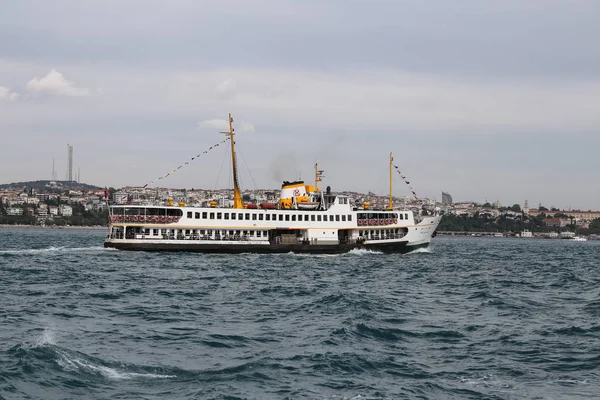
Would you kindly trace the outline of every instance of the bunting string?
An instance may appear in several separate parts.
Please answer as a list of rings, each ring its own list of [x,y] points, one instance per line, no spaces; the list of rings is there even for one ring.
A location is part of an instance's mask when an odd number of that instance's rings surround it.
[[[398,166],[394,165],[394,167],[398,173],[404,181],[408,186],[412,193],[416,201],[417,200],[418,200],[417,194],[415,192],[413,188],[410,183],[404,175],[402,175],[401,171],[400,171]]]
[[[228,137],[223,140],[211,146],[206,150],[201,153],[197,154],[196,156],[192,157],[187,161],[176,168],[168,172],[154,181],[152,181],[143,185],[143,188],[145,188],[152,185],[156,182],[164,179],[176,172],[183,167],[190,164],[193,161],[197,159],[202,156],[202,155],[224,143],[230,139],[229,137]]]

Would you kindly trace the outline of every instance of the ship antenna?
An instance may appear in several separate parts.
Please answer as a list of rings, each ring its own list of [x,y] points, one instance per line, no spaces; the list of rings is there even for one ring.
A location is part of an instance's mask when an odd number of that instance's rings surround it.
[[[233,208],[238,209],[243,209],[243,202],[238,183],[237,167],[235,151],[234,131],[232,123],[233,123],[233,119],[230,112],[229,115],[229,132],[219,132],[228,135],[231,143],[232,168],[233,172],[234,198]]]
[[[389,173],[389,180],[390,178],[389,185],[389,204],[387,208],[388,210],[392,210],[393,209],[392,192],[392,175],[393,157],[391,151],[390,153]]]

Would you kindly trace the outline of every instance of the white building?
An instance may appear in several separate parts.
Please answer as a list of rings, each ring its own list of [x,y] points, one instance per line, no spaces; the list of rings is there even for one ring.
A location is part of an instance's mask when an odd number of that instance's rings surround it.
[[[113,200],[118,204],[125,204],[127,201],[127,194],[126,192],[118,191],[113,194]]]
[[[60,208],[60,214],[63,216],[68,217],[72,216],[73,212],[73,210],[71,206],[67,205],[61,205]]]
[[[38,216],[38,220],[46,220],[48,217],[48,211],[46,207],[39,207],[36,211]]]
[[[16,216],[23,215],[23,209],[14,207],[11,207],[6,209],[7,215],[12,216]]]

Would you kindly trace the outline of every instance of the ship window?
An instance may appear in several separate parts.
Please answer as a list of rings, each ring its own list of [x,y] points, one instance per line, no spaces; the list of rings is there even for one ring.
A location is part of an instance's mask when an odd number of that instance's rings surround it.
[[[309,215],[307,214],[305,215],[304,216],[304,221],[309,221]]]
[[[158,236],[158,229],[153,229],[152,231],[154,236]]]
[[[200,219],[200,214],[201,213],[197,212],[195,214],[195,219]]]
[[[239,213],[238,215],[238,219],[241,220],[245,219],[243,217],[243,213]]]
[[[348,221],[352,221],[352,215],[348,215],[347,218],[348,216]]]
[[[202,236],[203,234],[204,236],[205,232],[204,230],[200,230],[199,232]]]
[[[188,212],[187,213],[187,218],[192,219],[192,212],[190,211]]]
[[[206,219],[207,217],[207,212],[202,212],[202,219]]]
[[[236,230],[235,232],[236,233],[234,234],[239,236],[241,233],[241,231],[240,230]]]
[[[216,213],[212,212],[210,214],[210,219],[215,219],[215,214]]]
[[[190,230],[188,229],[185,230],[185,235],[190,235]]]
[[[283,214],[279,214],[279,221],[283,221]]]
[[[222,219],[222,214],[223,213],[220,212],[216,213],[217,219],[220,219],[218,220]]]
[[[317,217],[317,221],[320,222],[321,222],[322,218],[321,219],[321,215],[318,215]]]
[[[254,214],[253,212],[252,216],[252,220],[257,220],[257,214]]]
[[[224,215],[224,219],[228,220],[229,218],[229,213],[223,213]]]
[[[263,214],[259,214],[259,220],[263,220],[264,217]]]
[[[285,220],[288,221],[290,220],[290,215],[288,214],[285,215]]]
[[[405,219],[403,218],[403,214],[400,214],[400,220],[401,220]]]
[[[270,214],[266,214],[265,217],[266,220],[269,221],[270,221]]]
[[[231,219],[234,220],[236,219],[236,214],[234,213],[231,214]]]
[[[248,231],[244,230],[242,232],[243,235],[247,235],[248,233]]]
[[[292,219],[290,220],[295,221],[296,221],[296,215],[292,215]]]
[[[311,215],[310,217],[312,222],[313,221],[314,223],[315,219],[315,215]]]
[[[256,237],[261,237],[261,231],[257,231],[256,233]]]
[[[408,219],[408,214],[406,212],[405,216],[405,219],[408,220],[409,218]]]
[[[334,216],[332,215],[329,216],[329,221],[332,222],[334,221]]]
[[[342,215],[341,217],[343,222],[344,221],[345,223],[346,219],[346,215]]]
[[[340,220],[340,215],[336,215],[335,218],[335,219],[338,223]]]

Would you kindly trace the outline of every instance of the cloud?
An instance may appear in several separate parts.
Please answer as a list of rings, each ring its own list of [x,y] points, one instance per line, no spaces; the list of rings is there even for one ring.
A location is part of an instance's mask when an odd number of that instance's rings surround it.
[[[228,130],[229,128],[228,122],[226,120],[218,119],[212,119],[210,120],[206,120],[198,123],[198,128],[207,128],[222,131]]]
[[[32,78],[27,84],[26,89],[32,92],[36,92],[62,96],[86,97],[91,95],[89,89],[85,88],[76,87],[74,83],[65,79],[62,73],[52,69],[47,75],[42,78]]]
[[[243,132],[255,132],[255,129],[253,124],[249,122],[241,122],[238,129]]]
[[[0,101],[15,101],[22,97],[19,93],[13,92],[12,93],[11,89],[4,86],[0,86]]]
[[[227,120],[219,119],[212,119],[210,120],[206,120],[198,123],[198,128],[201,129],[217,130],[222,131],[229,131],[229,125]],[[241,132],[256,132],[253,124],[249,122],[245,121],[241,121],[239,124],[234,121],[234,130]]]
[[[215,91],[218,96],[222,98],[230,99],[236,96],[237,90],[237,85],[235,81],[231,77],[222,82],[216,87]]]

